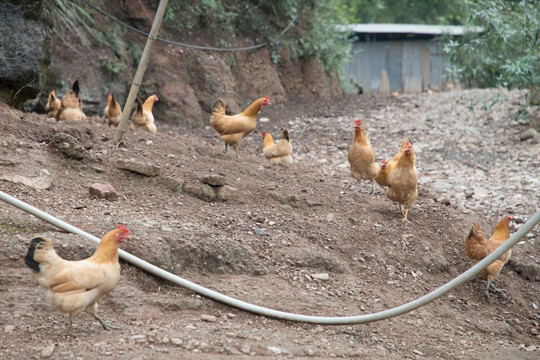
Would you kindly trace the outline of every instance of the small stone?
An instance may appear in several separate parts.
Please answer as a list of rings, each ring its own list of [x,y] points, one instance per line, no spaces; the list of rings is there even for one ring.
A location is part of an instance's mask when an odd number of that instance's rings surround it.
[[[520,133],[520,140],[523,141],[530,139],[535,137],[538,133],[534,128],[530,128]]]
[[[130,340],[137,342],[145,342],[146,340],[146,335],[142,334],[138,334],[140,335],[135,335],[130,337]]]
[[[240,349],[241,352],[245,354],[249,354],[251,352],[251,348],[249,344],[244,344]]]
[[[256,230],[255,228],[255,233],[260,236],[262,236],[266,235],[266,229],[264,228],[257,228]]]
[[[207,184],[213,186],[222,186],[226,185],[226,180],[224,176],[215,174],[211,174],[211,175],[202,176],[201,181],[203,184]]]
[[[312,274],[311,277],[316,280],[327,281],[329,280],[329,274],[327,273],[321,273],[317,274]]]
[[[216,316],[203,314],[202,316],[201,314],[201,319],[202,321],[214,323],[217,322],[217,318]]]
[[[42,349],[41,354],[42,357],[44,358],[48,358],[52,356],[54,352],[55,348],[55,346],[56,345],[52,344]]]
[[[174,345],[179,346],[183,344],[183,340],[179,338],[173,338],[169,341]]]
[[[116,168],[126,170],[143,175],[147,176],[152,177],[159,175],[160,171],[159,167],[151,164],[141,163],[142,162],[132,161],[118,160],[116,164]]]
[[[335,218],[335,215],[332,213],[331,213],[326,216],[327,222],[333,222]]]
[[[182,193],[184,181],[171,177],[166,177],[163,179],[163,183],[166,188],[174,192],[178,193]]]
[[[215,190],[216,194],[216,198],[221,201],[227,201],[233,199],[236,194],[238,193],[238,189],[227,185],[226,185],[219,187]]]
[[[11,325],[6,325],[5,328],[5,332],[8,333],[13,332],[15,330],[15,326]]]
[[[259,122],[264,123],[266,123],[270,121],[270,119],[265,117],[261,117],[259,120]]]
[[[90,193],[98,198],[113,201],[117,200],[118,196],[118,195],[116,191],[112,185],[108,184],[93,183],[89,188]]]

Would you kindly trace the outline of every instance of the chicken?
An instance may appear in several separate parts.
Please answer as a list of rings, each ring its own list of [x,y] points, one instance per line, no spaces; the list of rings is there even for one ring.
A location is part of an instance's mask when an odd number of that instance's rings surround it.
[[[509,238],[509,227],[510,221],[514,218],[511,216],[505,216],[498,223],[491,237],[488,240],[484,235],[479,225],[476,221],[472,227],[469,234],[466,239],[465,246],[466,254],[472,261],[473,265],[482,260],[492,252]],[[510,258],[511,254],[511,250],[509,250],[500,257],[484,269],[480,274],[484,279],[487,279],[487,289],[486,294],[489,294],[490,285],[498,292],[504,291],[504,290],[496,288],[493,281],[497,275],[501,272],[502,268]]]
[[[33,270],[33,277],[41,286],[47,290],[47,297],[50,304],[60,311],[69,314],[68,334],[74,336],[72,328],[72,318],[84,311],[91,315],[100,322],[104,329],[108,330],[113,328],[102,320],[97,314],[98,307],[97,302],[113,290],[120,280],[120,267],[118,259],[118,245],[123,242],[129,233],[124,225],[118,225],[117,229],[109,232],[102,238],[94,254],[85,260],[75,261],[63,260],[55,251],[52,242],[47,238],[37,237],[32,240],[27,253],[24,259],[27,266]]]
[[[149,132],[156,133],[157,128],[156,128],[153,115],[152,110],[154,103],[159,100],[156,94],[152,94],[154,95],[149,96],[143,104],[140,98],[137,99],[137,107],[135,111],[132,116],[132,120],[135,128],[143,128]]]
[[[403,155],[404,151],[405,144],[409,141],[407,137],[403,137],[402,142],[400,148],[398,152],[389,162],[385,159],[382,160],[381,170],[375,179],[378,184],[382,186],[389,186],[387,178],[388,178],[388,175],[398,162],[399,158]]]
[[[228,145],[232,145],[234,148],[237,156],[239,159],[238,147],[243,138],[250,134],[256,127],[256,117],[262,107],[270,104],[269,98],[267,97],[257,99],[248,107],[242,112],[238,114],[230,116],[225,114],[226,104],[223,99],[216,100],[212,105],[212,114],[210,119],[210,123],[213,127],[220,135],[225,144],[225,154],[228,149]]]
[[[104,110],[104,114],[103,121],[108,125],[118,126],[120,122],[122,114],[122,110],[119,103],[116,100],[113,94],[109,93],[107,100],[107,104]]]
[[[45,107],[45,110],[48,117],[53,118],[55,117],[57,112],[61,105],[61,101],[56,95],[56,93],[54,89],[49,94],[47,103]]]
[[[393,168],[388,174],[387,179],[388,187],[386,190],[386,197],[391,200],[398,203],[400,212],[404,215],[401,221],[407,221],[408,212],[412,204],[416,199],[418,195],[417,186],[417,172],[415,166],[415,160],[414,149],[411,143],[408,141],[404,144],[403,152],[398,158]],[[390,165],[391,161],[388,165],[387,170]]]
[[[272,165],[285,164],[292,164],[293,161],[292,156],[292,148],[290,142],[289,133],[287,128],[283,129],[281,137],[276,145],[270,133],[262,132],[263,138],[263,153],[265,157]]]
[[[70,120],[75,121],[79,120],[83,120],[87,117],[82,110],[82,101],[79,96],[80,89],[78,79],[73,84],[71,88],[62,98],[60,107],[57,112],[55,117],[57,121]]]
[[[354,134],[353,141],[348,153],[348,159],[350,166],[350,172],[353,177],[360,182],[362,180],[370,180],[372,188],[371,193],[372,195],[374,192],[373,182],[379,173],[381,168],[381,167],[375,160],[375,154],[369,139],[365,134],[364,127],[360,118],[354,121],[355,132]]]

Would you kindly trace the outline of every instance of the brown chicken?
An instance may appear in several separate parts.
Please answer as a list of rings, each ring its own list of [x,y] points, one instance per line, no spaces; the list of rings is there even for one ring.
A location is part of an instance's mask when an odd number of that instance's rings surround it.
[[[415,160],[414,149],[411,143],[407,141],[403,149],[403,154],[399,156],[393,170],[392,168],[387,177],[388,188],[386,190],[386,197],[391,200],[398,203],[400,212],[405,216],[401,220],[407,221],[408,212],[412,204],[416,199],[418,195],[417,186],[417,172],[415,166]]]
[[[139,97],[137,100],[137,107],[135,111],[132,116],[132,120],[135,128],[143,128],[147,131],[152,133],[156,133],[157,129],[155,125],[154,117],[152,111],[154,103],[159,100],[156,94],[149,96],[144,103],[142,101]]]
[[[360,118],[354,121],[355,132],[353,137],[353,141],[348,153],[348,159],[350,166],[350,172],[353,177],[359,181],[366,180],[370,180],[372,189],[370,194],[374,194],[374,186],[373,182],[379,173],[381,168],[379,164],[375,160],[375,154],[369,139],[365,134],[364,127]]]
[[[112,291],[120,281],[120,266],[118,260],[118,245],[123,242],[129,233],[124,225],[119,225],[117,229],[109,232],[102,238],[94,254],[88,259],[77,261],[71,261],[65,260],[58,256],[50,240],[42,237],[37,237],[32,240],[27,253],[24,259],[27,266],[33,270],[33,277],[41,286],[47,290],[47,297],[50,304],[60,311],[69,314],[68,334],[74,336],[72,328],[73,317],[84,311],[91,315],[100,322],[104,329],[108,330],[113,328],[102,320],[97,314],[98,307],[97,302]]]
[[[466,254],[472,261],[473,265],[482,260],[497,248],[509,238],[509,227],[510,221],[514,218],[511,216],[505,216],[498,223],[492,235],[489,239],[486,239],[478,223],[474,223],[469,234],[466,239],[465,246]],[[486,294],[489,294],[490,285],[498,292],[504,291],[504,290],[496,288],[493,281],[497,275],[501,272],[502,268],[510,258],[511,254],[511,250],[507,250],[503,255],[488,266],[479,275],[488,280]]]
[[[403,154],[405,145],[408,141],[408,137],[403,137],[402,142],[400,148],[398,152],[389,162],[385,159],[382,160],[381,170],[375,179],[378,184],[382,186],[389,186],[387,178],[388,178],[388,175],[395,166],[400,158]]]
[[[47,103],[45,107],[45,111],[46,111],[48,117],[53,118],[55,117],[57,112],[61,105],[61,101],[56,95],[56,93],[54,89],[49,94]]]
[[[73,84],[69,91],[62,97],[60,107],[57,112],[55,117],[57,121],[71,120],[72,121],[84,120],[86,116],[82,110],[82,101],[79,95],[80,89],[78,79]]]
[[[262,147],[265,158],[269,160],[272,165],[285,164],[292,164],[293,161],[292,156],[292,148],[290,143],[290,139],[288,129],[283,129],[281,137],[277,144],[273,141],[272,135],[266,132],[262,132],[263,138],[263,143]]]
[[[122,110],[120,104],[116,100],[113,94],[109,93],[107,100],[107,104],[104,110],[104,115],[103,119],[106,124],[110,126],[110,125],[117,126],[120,122],[122,114]]]
[[[222,99],[215,100],[212,106],[212,114],[210,119],[210,123],[213,127],[220,135],[225,144],[225,154],[228,149],[228,145],[232,145],[234,148],[237,156],[239,159],[238,147],[243,138],[250,134],[256,127],[256,117],[262,107],[270,104],[269,98],[267,97],[257,99],[241,113],[234,115],[226,115],[226,102]]]

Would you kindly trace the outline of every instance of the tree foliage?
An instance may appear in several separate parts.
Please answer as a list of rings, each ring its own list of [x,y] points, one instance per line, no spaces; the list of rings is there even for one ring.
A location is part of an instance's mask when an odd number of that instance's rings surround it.
[[[319,58],[327,70],[341,70],[348,56],[350,47],[341,34],[335,30],[335,26],[345,24],[347,19],[338,10],[339,0],[320,1],[314,0],[237,0],[233,1],[215,0],[170,0],[164,18],[164,25],[170,30],[176,30],[179,35],[191,34],[195,31],[204,31],[216,42],[207,46],[231,47],[246,46],[264,42],[268,43],[273,61],[278,63],[280,56],[280,47],[285,46],[293,59]],[[291,21],[296,18],[292,27],[282,37],[278,36]]]
[[[393,23],[426,24],[455,25],[460,24],[462,20],[460,7],[462,0],[356,0],[341,0],[340,9],[347,18],[350,23]]]
[[[503,86],[509,88],[529,89],[528,96],[531,103],[537,105],[539,100],[540,76],[540,7],[535,0],[522,0],[518,1],[504,0],[476,0],[466,2],[465,7],[466,11],[469,16],[469,24],[482,27],[484,31],[478,34],[472,33],[460,39],[449,41],[444,49],[450,54],[454,69],[459,78],[468,85],[483,87]]]

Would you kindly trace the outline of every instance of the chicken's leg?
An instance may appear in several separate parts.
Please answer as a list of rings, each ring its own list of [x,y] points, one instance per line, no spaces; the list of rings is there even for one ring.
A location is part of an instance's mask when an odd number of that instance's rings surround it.
[[[226,154],[228,149],[228,145],[229,144],[225,143],[225,149],[224,153]]]
[[[375,183],[371,182],[372,187],[370,195],[371,195],[375,194],[374,185],[374,184]]]
[[[112,326],[108,324],[96,314],[92,314],[94,318],[98,320],[105,330],[109,330],[118,329],[117,327]]]
[[[406,206],[404,211],[404,213],[403,211],[404,217],[403,216],[402,221],[408,221],[407,219],[407,215],[409,210]],[[401,208],[401,203],[400,206]]]
[[[405,216],[403,208],[401,203],[398,203],[399,209],[399,210],[403,216],[404,214]]]
[[[71,314],[69,314],[68,319],[68,335],[73,337],[77,337],[78,336],[73,333],[72,321],[73,323],[73,318]]]

